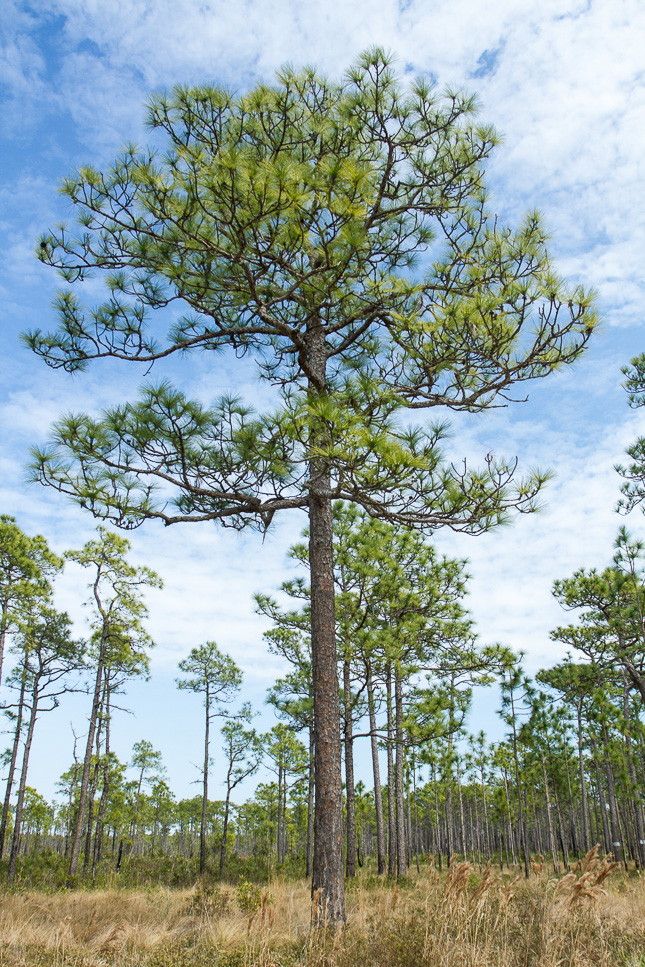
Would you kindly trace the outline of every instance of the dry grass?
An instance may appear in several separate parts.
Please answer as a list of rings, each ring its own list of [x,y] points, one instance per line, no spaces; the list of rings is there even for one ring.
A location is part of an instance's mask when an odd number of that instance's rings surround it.
[[[527,883],[522,877],[503,876],[489,867],[477,875],[469,863],[454,863],[442,878],[430,864],[420,876],[392,886],[365,874],[348,889],[349,927],[343,931],[310,933],[311,900],[305,882],[273,882],[260,896],[257,910],[242,910],[234,887],[187,890],[64,892],[58,894],[4,893],[0,905],[0,964],[10,967],[202,967],[645,967],[645,880],[616,873],[613,863],[593,851],[568,876],[550,879],[543,866]]]

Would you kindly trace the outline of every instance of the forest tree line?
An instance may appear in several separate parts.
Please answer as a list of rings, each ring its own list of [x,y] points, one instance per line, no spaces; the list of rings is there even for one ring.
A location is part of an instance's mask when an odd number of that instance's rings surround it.
[[[336,608],[344,778],[345,867],[348,878],[363,864],[397,877],[433,856],[439,869],[455,855],[482,865],[489,860],[528,874],[539,856],[560,871],[597,843],[619,863],[645,867],[645,733],[642,714],[645,695],[643,545],[620,529],[612,564],[602,571],[581,569],[554,584],[553,593],[574,620],[552,631],[567,657],[529,679],[523,668],[523,656],[501,645],[481,646],[466,605],[467,562],[443,557],[419,533],[369,517],[353,504],[334,505]],[[285,671],[267,693],[279,721],[264,735],[253,727],[253,710],[239,699],[243,675],[233,659],[211,641],[195,647],[178,665],[177,687],[196,693],[203,706],[202,762],[200,795],[177,801],[154,743],[141,739],[123,762],[112,748],[109,729],[116,699],[133,677],[148,674],[151,641],[145,629],[144,588],[161,586],[159,575],[128,563],[129,542],[104,528],[80,550],[56,556],[40,536],[28,537],[9,516],[0,518],[0,631],[4,663],[3,706],[9,743],[3,759],[5,785],[0,833],[4,875],[10,883],[29,859],[57,855],[69,878],[125,869],[150,856],[225,876],[245,862],[249,870],[273,867],[311,875],[313,849],[314,747],[309,588],[305,578],[290,578],[273,594],[256,594],[256,609],[269,620],[267,647],[284,660]],[[72,691],[87,692],[88,724],[77,732],[54,801],[48,803],[29,783],[29,754],[40,723]],[[76,639],[69,617],[53,607],[54,580],[68,559],[87,569],[92,617],[90,635]],[[504,737],[495,743],[467,731],[468,714],[482,688],[497,686]],[[359,742],[371,752],[372,789],[354,779],[355,750]],[[234,792],[263,765],[269,776],[245,803]],[[214,802],[209,793],[213,762],[226,798]],[[306,543],[291,548],[292,559],[306,564]]]

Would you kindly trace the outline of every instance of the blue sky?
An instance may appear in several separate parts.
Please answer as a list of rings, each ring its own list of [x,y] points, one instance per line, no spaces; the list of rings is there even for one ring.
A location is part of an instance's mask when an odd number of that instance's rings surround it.
[[[470,558],[471,607],[483,641],[499,641],[526,652],[529,671],[560,658],[547,632],[564,618],[550,594],[551,582],[578,567],[607,564],[620,520],[613,511],[620,483],[612,467],[642,428],[642,412],[627,410],[619,368],[645,347],[642,323],[645,208],[642,190],[645,131],[645,7],[640,0],[424,0],[355,0],[346,6],[327,0],[216,2],[172,0],[50,0],[46,5],[5,0],[0,28],[0,319],[3,351],[0,360],[0,512],[13,514],[27,533],[42,532],[58,552],[91,538],[95,522],[60,496],[24,481],[29,446],[44,442],[52,419],[71,409],[91,410],[132,397],[143,375],[138,368],[100,363],[76,379],[48,369],[19,344],[20,331],[54,324],[51,302],[58,279],[32,257],[38,233],[71,215],[56,186],[78,164],[108,165],[126,141],[146,142],[143,105],[148,92],[177,84],[209,81],[239,89],[271,76],[282,63],[312,64],[338,77],[364,47],[379,43],[395,53],[401,73],[429,73],[441,84],[459,85],[479,95],[481,121],[493,123],[505,138],[488,169],[493,208],[508,222],[517,223],[525,210],[539,207],[552,234],[552,249],[561,275],[596,290],[603,326],[581,364],[528,390],[530,401],[474,418],[454,417],[450,455],[478,460],[489,451],[519,458],[522,467],[552,467],[557,475],[545,494],[546,510],[477,540],[445,532],[435,538],[442,552]],[[287,573],[286,551],[306,521],[298,513],[285,516],[263,543],[255,533],[237,534],[210,526],[144,527],[131,535],[134,560],[159,570],[167,589],[149,594],[150,631],[157,642],[150,683],[133,688],[127,702],[137,716],[121,715],[114,748],[125,760],[134,741],[146,737],[162,750],[173,788],[180,795],[194,795],[201,726],[199,702],[174,688],[177,661],[198,643],[213,638],[244,668],[246,697],[259,706],[280,665],[265,652],[262,621],[252,613],[251,593],[275,588]],[[59,773],[71,762],[71,723],[82,733],[84,705],[79,697],[54,713],[36,736],[31,782],[48,796]],[[207,400],[230,388],[251,401],[259,399],[251,367],[226,369],[193,356],[180,377],[190,392]],[[83,628],[84,575],[71,567],[58,585],[57,600]],[[472,726],[489,730],[491,702],[484,698]],[[644,536],[645,520],[636,512],[627,523],[636,536]]]

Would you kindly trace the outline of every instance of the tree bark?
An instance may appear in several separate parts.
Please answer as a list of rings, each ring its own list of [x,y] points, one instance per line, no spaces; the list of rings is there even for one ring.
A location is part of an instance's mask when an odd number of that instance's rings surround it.
[[[230,783],[227,785],[227,789],[224,812],[222,838],[220,850],[219,872],[221,877],[223,873],[225,862],[227,843],[227,838],[230,804],[231,788]]]
[[[309,728],[309,757],[308,780],[307,821],[306,867],[306,876],[308,879],[312,876],[313,862],[313,840],[314,818],[314,807],[315,803],[314,794],[315,787],[314,764],[315,749],[314,736],[314,728],[313,721]]]
[[[642,800],[639,794],[639,785],[634,760],[631,733],[631,712],[629,700],[629,685],[626,673],[623,672],[624,683],[623,688],[623,715],[625,722],[625,732],[626,754],[629,775],[632,789],[636,846],[635,852],[638,866],[641,870],[645,867],[645,827],[643,821],[643,813]]]
[[[388,875],[394,877],[396,869],[396,836],[395,813],[395,783],[393,745],[394,745],[391,686],[392,676],[391,666],[388,662],[386,670],[386,700],[387,722],[387,780],[388,802]]]
[[[602,726],[603,749],[608,798],[609,812],[609,818],[611,827],[612,845],[612,850],[616,863],[623,863],[623,858],[622,841],[616,797],[614,774],[610,756],[609,741],[606,727],[604,722]]]
[[[103,824],[109,796],[109,768],[110,746],[110,687],[109,676],[106,676],[105,690],[106,694],[105,725],[105,747],[103,771],[103,783],[97,816],[92,865],[92,877],[94,880],[97,864],[101,861],[103,832]]]
[[[281,850],[282,836],[281,838],[282,818],[283,786],[283,770],[282,759],[278,760],[278,777],[277,800],[277,808],[276,831],[275,840],[276,848],[277,862],[281,863],[283,858]],[[280,751],[279,755],[283,755]]]
[[[407,874],[405,821],[403,779],[404,754],[403,739],[403,711],[402,684],[400,667],[395,662],[394,671],[395,699],[396,758],[395,771],[396,821],[397,862],[397,876],[401,877]]]
[[[32,691],[31,708],[25,741],[21,771],[14,822],[11,852],[7,878],[10,884],[14,880],[20,840],[21,822],[22,816],[30,753],[37,715],[38,701],[38,682],[36,679]]]
[[[550,846],[552,857],[552,861],[554,872],[557,875],[559,871],[557,859],[557,851],[550,798],[550,793],[546,767],[545,756],[541,755],[543,771],[547,816]]]
[[[333,523],[330,467],[323,454],[329,442],[325,426],[313,426],[310,437],[312,456],[309,462],[309,554],[311,585],[311,631],[315,758],[315,787],[314,852],[312,886],[312,918],[316,924],[340,924],[346,921],[343,867],[343,828],[340,711],[335,622]],[[325,335],[319,318],[309,323],[307,335],[310,391],[315,398],[324,398],[327,390]]]
[[[0,832],[0,860],[3,855],[11,800],[11,796],[22,730],[25,695],[27,679],[27,672],[25,667],[22,675],[21,686],[11,758],[7,777]]]
[[[377,841],[377,859],[379,875],[385,874],[386,868],[386,859],[384,825],[382,795],[378,749],[378,743],[371,663],[368,662],[366,667],[368,703],[373,774],[374,778],[374,788],[375,810]]]
[[[208,799],[209,744],[210,718],[210,692],[209,683],[207,680],[205,695],[205,728],[204,751],[203,778],[203,793],[200,826],[200,874],[205,873],[206,857],[206,830]]]
[[[80,852],[82,833],[83,833],[91,764],[96,728],[100,707],[106,644],[108,635],[108,628],[105,622],[102,627],[94,691],[83,768],[79,801],[70,856],[69,877],[76,876]]]
[[[578,756],[579,776],[581,795],[582,833],[585,854],[591,850],[591,839],[588,804],[587,787],[584,763],[582,721],[582,699],[578,700],[577,707],[578,739]]]
[[[346,877],[354,877],[356,873],[356,821],[353,746],[353,724],[351,694],[351,680],[349,660],[347,656],[343,663],[344,719],[344,730],[346,793]]]

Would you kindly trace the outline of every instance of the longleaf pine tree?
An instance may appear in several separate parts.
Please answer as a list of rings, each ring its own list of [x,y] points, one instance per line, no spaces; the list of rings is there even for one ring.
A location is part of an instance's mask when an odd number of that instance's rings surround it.
[[[64,192],[78,213],[79,233],[60,228],[41,237],[40,260],[57,268],[69,286],[58,295],[59,329],[30,332],[26,342],[51,366],[74,372],[105,356],[140,363],[147,369],[158,359],[197,350],[256,359],[259,376],[274,386],[274,405],[259,415],[229,395],[204,405],[165,382],[145,386],[139,399],[108,410],[98,419],[73,414],[56,424],[51,445],[35,455],[34,477],[70,496],[99,517],[129,529],[152,517],[166,523],[217,520],[230,526],[268,528],[278,511],[300,508],[309,514],[316,793],[313,890],[317,920],[344,921],[341,767],[334,611],[332,500],[340,498],[360,504],[370,515],[430,531],[442,525],[477,534],[506,519],[511,509],[530,511],[546,475],[515,479],[515,463],[488,456],[481,470],[453,466],[441,457],[445,424],[411,427],[405,411],[438,407],[475,412],[508,398],[512,384],[542,376],[578,358],[596,322],[588,293],[561,282],[550,265],[544,230],[536,213],[527,214],[516,231],[504,225],[487,206],[483,167],[498,139],[492,129],[475,123],[475,99],[455,91],[440,92],[425,78],[402,86],[382,50],[370,50],[336,83],[311,70],[282,69],[276,80],[239,95],[211,86],[177,89],[150,99],[148,122],[168,144],[163,155],[129,146],[107,172],[85,167],[64,182]],[[108,287],[104,303],[86,309],[73,288],[98,269]],[[165,339],[160,331],[169,308],[177,310]]]

